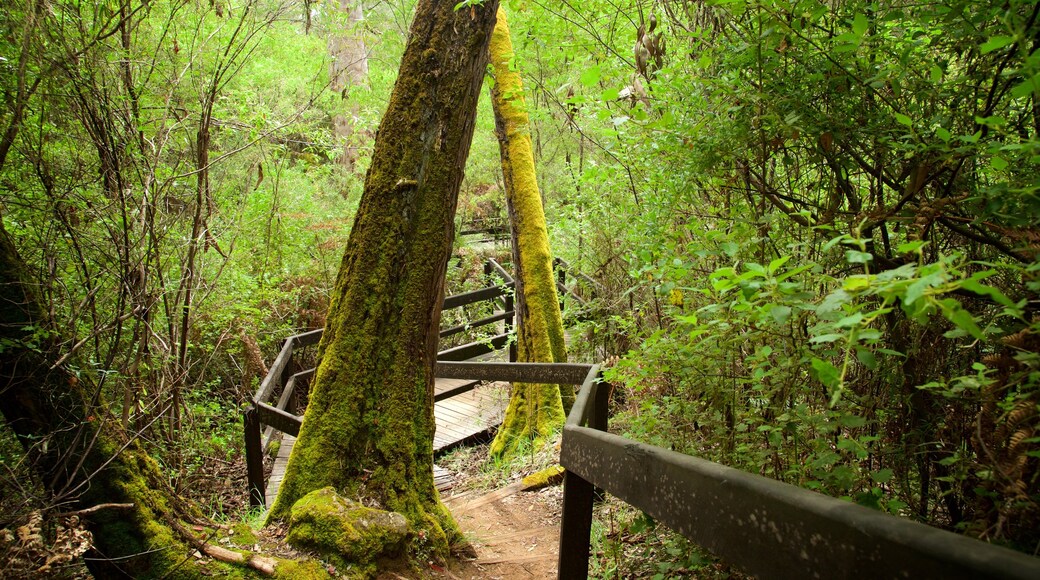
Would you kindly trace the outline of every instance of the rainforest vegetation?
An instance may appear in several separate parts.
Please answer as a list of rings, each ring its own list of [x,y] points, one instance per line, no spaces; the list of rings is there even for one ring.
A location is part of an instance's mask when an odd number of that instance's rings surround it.
[[[428,251],[419,238],[361,230],[366,182],[394,191],[422,189],[407,179],[379,182],[406,153],[393,153],[401,127],[377,130],[389,109],[416,8],[415,0],[7,0],[0,8],[0,369],[0,554],[18,574],[69,572],[79,560],[186,541],[165,565],[188,577],[189,531],[214,522],[264,523],[246,504],[241,412],[286,336],[348,318],[340,268],[351,236],[396,244],[393,251],[448,264],[441,286],[448,294],[477,287],[483,258],[524,266],[523,252],[549,250],[587,278],[567,282],[587,302],[580,312],[565,298],[568,345],[536,358],[604,363],[611,389],[612,431],[1035,555],[1040,545],[1040,7],[1036,0],[975,1],[759,0],[501,0],[512,49],[494,39],[471,126],[432,137],[438,146],[467,147],[457,201],[443,191],[444,227]],[[703,556],[638,513],[612,514],[596,524],[594,574],[607,577],[667,575],[699,565]],[[459,233],[474,224],[517,223],[513,186],[542,197],[546,238],[515,237],[516,247],[467,243]],[[133,501],[139,544],[116,547],[91,537],[79,520],[117,519]],[[490,25],[492,1],[451,2],[452,17]],[[517,128],[529,139],[533,168],[505,165],[522,157],[504,137]],[[108,496],[83,483],[108,469],[124,477]],[[526,385],[552,392],[547,414],[557,422],[569,401],[544,385]],[[555,299],[529,298],[552,321]],[[430,529],[452,526],[431,508]],[[434,80],[448,69],[414,66]],[[631,562],[633,537],[647,547]],[[436,103],[418,87],[412,102]],[[538,424],[537,444],[554,438]],[[493,470],[516,466],[495,456]]]

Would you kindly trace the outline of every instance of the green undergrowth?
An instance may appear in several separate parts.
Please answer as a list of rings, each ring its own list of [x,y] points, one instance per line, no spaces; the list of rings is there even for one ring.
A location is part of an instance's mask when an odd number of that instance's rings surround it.
[[[471,491],[492,491],[536,474],[546,472],[559,464],[560,433],[558,434],[539,450],[533,450],[529,444],[521,447],[519,452],[509,459],[503,459],[489,456],[489,444],[456,449],[436,459],[436,464],[447,469],[455,474],[456,484],[446,495],[453,495]]]
[[[649,516],[618,499],[609,497],[595,509],[591,541],[591,553],[589,571],[590,578],[604,579],[627,578],[643,578],[657,580],[676,578],[746,578],[679,534],[658,523]]]

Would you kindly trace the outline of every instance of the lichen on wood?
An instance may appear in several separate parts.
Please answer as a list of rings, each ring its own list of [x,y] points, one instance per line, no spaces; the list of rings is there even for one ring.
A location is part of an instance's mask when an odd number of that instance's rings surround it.
[[[542,201],[537,182],[530,135],[530,128],[520,75],[511,66],[514,56],[504,10],[500,9],[491,41],[490,56],[495,81],[491,92],[513,239],[513,259],[516,271],[516,309],[518,317],[517,347],[519,362],[566,362],[566,351],[559,300],[557,295]],[[539,447],[563,426],[566,411],[574,401],[573,389],[566,386],[515,383],[505,418],[492,444],[491,453],[497,457],[506,457],[528,447]]]
[[[435,491],[432,472],[433,379],[444,278],[454,236],[454,217],[458,193],[474,127],[476,105],[487,62],[487,48],[498,2],[455,11],[453,2],[423,0],[418,3],[398,79],[379,129],[362,197],[334,289],[309,404],[270,518],[287,518],[291,507],[309,492],[332,485],[344,497],[360,498],[406,516],[411,532],[426,539],[435,555],[445,556],[450,544],[463,541],[459,530]]]

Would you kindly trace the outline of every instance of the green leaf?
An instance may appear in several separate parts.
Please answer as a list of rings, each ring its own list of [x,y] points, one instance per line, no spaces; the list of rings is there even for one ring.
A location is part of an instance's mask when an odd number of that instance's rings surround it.
[[[833,364],[828,361],[813,357],[811,362],[812,368],[815,372],[816,378],[822,383],[830,389],[835,389],[840,386],[841,382],[840,372]]]
[[[851,428],[857,428],[866,425],[867,421],[866,419],[860,416],[851,414],[843,414],[838,417],[838,422],[840,426]]]
[[[885,483],[891,480],[894,475],[893,469],[885,468],[880,470],[874,471],[870,473],[870,476],[873,481],[879,484]]]
[[[773,275],[780,267],[788,261],[792,257],[789,255],[787,256],[783,256],[772,261],[770,263],[768,266],[768,272]]]
[[[871,370],[877,370],[877,361],[875,356],[869,349],[858,347],[856,350],[857,359],[867,368]]]
[[[977,324],[972,314],[963,308],[960,303],[953,299],[946,299],[939,302],[940,307],[943,314],[947,319],[957,327],[977,339],[984,339],[983,333]]]
[[[1016,85],[1011,89],[1010,94],[1015,98],[1025,98],[1030,96],[1040,90],[1040,74],[1038,74]]]
[[[1013,309],[1017,309],[1018,305],[1004,294],[998,289],[988,285],[980,284],[977,280],[977,275],[969,279],[963,280],[960,284],[961,288],[965,289],[980,295],[988,296],[1000,304]]]
[[[1009,165],[1007,161],[997,155],[990,160],[990,166],[994,169],[998,171],[1005,169]]]
[[[615,88],[608,88],[602,92],[601,96],[601,100],[607,102],[616,101],[619,97],[619,90]]]
[[[897,247],[897,252],[901,254],[912,253],[919,251],[923,247],[928,243],[924,241],[914,241],[901,244]]]
[[[933,84],[938,84],[942,81],[943,73],[942,69],[938,65],[933,65],[930,70],[930,79]]]
[[[860,37],[864,36],[868,28],[869,24],[867,17],[863,14],[856,14],[852,24],[852,30],[855,35]]]
[[[854,250],[846,250],[846,260],[850,263],[859,263],[864,264],[870,262],[873,258],[872,254]]]
[[[833,342],[844,337],[844,334],[836,333],[830,333],[822,335],[810,337],[809,341],[810,343],[819,344]]]
[[[770,313],[773,319],[779,324],[784,324],[790,318],[792,311],[790,307],[781,305],[779,306],[775,306],[771,309]]]
[[[851,328],[857,325],[862,321],[864,317],[861,312],[857,312],[851,315],[846,316],[839,320],[835,325],[836,327],[841,328]]]
[[[583,71],[580,77],[580,82],[585,86],[590,87],[596,85],[599,81],[601,77],[601,68],[597,65],[590,67]]]
[[[870,286],[870,276],[864,275],[849,276],[844,282],[843,285],[844,290],[855,291],[866,289]]]
[[[979,47],[980,53],[984,55],[1007,46],[1015,42],[1016,38],[1012,36],[1000,35],[989,39]]]
[[[894,115],[897,122],[906,126],[912,127],[913,123],[912,119],[907,115],[896,112]]]

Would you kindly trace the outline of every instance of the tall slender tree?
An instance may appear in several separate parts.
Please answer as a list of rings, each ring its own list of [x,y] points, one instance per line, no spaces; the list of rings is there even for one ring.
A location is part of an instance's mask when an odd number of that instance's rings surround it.
[[[368,63],[367,48],[361,33],[360,25],[364,18],[361,2],[357,0],[339,0],[339,17],[347,23],[343,29],[332,32],[329,41],[331,59],[330,66],[331,89],[340,94],[346,108],[333,117],[333,127],[335,136],[342,142],[339,161],[348,171],[352,171],[357,158],[357,149],[351,142],[358,109],[356,101],[350,101],[350,89],[363,83],[368,75]]]
[[[321,359],[301,430],[271,515],[284,518],[297,500],[313,490],[333,485],[343,496],[364,498],[405,515],[412,529],[427,539],[436,551],[444,553],[449,544],[462,538],[451,516],[440,502],[432,478],[433,376],[446,268],[454,236],[454,212],[474,127],[476,105],[487,62],[488,43],[494,23],[497,0],[455,10],[456,1],[423,0],[418,3],[396,85],[376,139],[373,161],[366,175],[365,188],[340,269],[321,346]]]
[[[497,135],[500,147],[508,211],[512,226],[513,256],[516,272],[516,309],[519,320],[517,342],[519,362],[565,362],[567,358],[561,314],[555,283],[542,200],[537,182],[530,133],[530,125],[520,76],[513,66],[514,54],[505,13],[500,7],[490,46],[490,57],[494,72],[494,82],[491,91]],[[505,419],[492,444],[491,453],[496,456],[506,456],[530,444],[538,445],[563,425],[566,410],[574,400],[573,390],[561,391],[560,385],[515,383],[513,387]]]

